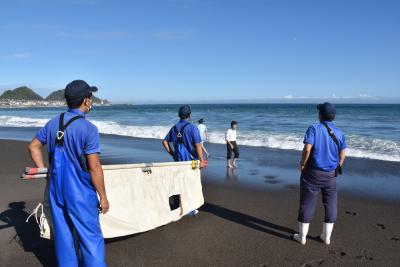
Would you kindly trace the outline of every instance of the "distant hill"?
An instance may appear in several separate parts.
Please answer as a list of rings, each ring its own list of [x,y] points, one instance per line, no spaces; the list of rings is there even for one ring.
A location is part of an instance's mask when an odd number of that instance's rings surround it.
[[[48,96],[45,99],[31,89],[25,86],[17,88],[13,90],[6,90],[0,97],[0,107],[54,107],[65,106],[64,90],[58,90],[53,92]],[[110,105],[111,103],[107,100],[103,100],[96,97],[92,96],[93,103],[99,105]]]
[[[64,94],[64,90],[62,89],[60,90],[58,90],[53,92],[44,99],[47,101],[65,101]]]
[[[27,87],[23,86],[24,87],[19,87],[13,90],[8,90],[3,93],[0,97],[0,100],[15,100],[34,101],[39,101],[43,100],[43,98],[31,89]]]
[[[64,89],[63,89],[52,92],[49,96],[48,95],[45,99],[46,101],[63,102],[65,101],[64,93]],[[93,103],[96,103],[109,104],[109,101],[107,100],[103,100],[98,98],[93,95],[92,98]]]

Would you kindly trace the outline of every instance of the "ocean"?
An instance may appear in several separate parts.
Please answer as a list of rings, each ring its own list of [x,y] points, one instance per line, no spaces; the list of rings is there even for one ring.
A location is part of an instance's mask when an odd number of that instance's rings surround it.
[[[318,121],[318,116],[315,104],[197,104],[192,106],[193,111],[192,118],[194,122],[203,117],[210,133],[210,143],[224,143],[224,133],[229,128],[231,119],[239,122],[238,135],[238,142],[242,145],[294,150],[301,150],[303,137],[308,126]],[[348,155],[353,157],[374,159],[388,161],[400,161],[400,105],[394,104],[389,105],[357,104],[338,104],[335,124],[344,131],[348,147]],[[99,129],[100,133],[133,137],[163,139],[172,125],[178,120],[177,113],[179,105],[113,105],[95,107],[88,117]],[[0,127],[41,127],[52,117],[65,110],[65,108],[2,108],[0,112]]]

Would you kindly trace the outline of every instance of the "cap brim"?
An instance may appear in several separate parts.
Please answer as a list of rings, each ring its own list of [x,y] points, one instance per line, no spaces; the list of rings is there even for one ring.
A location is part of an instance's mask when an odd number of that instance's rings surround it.
[[[92,92],[97,92],[98,90],[98,88],[94,86],[90,86],[92,87],[89,87],[89,91]]]

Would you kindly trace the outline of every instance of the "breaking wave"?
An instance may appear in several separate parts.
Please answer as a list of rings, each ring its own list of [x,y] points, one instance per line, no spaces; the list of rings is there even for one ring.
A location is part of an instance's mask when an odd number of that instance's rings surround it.
[[[348,155],[360,158],[366,158],[389,161],[400,161],[400,142],[389,140],[356,135],[347,135]],[[247,132],[242,129],[239,133],[238,139],[241,145],[264,147],[280,149],[298,150],[302,150],[302,136],[294,134],[283,134],[270,132],[256,131]],[[144,138],[148,138],[163,139],[168,132],[170,127],[169,125],[149,126],[141,126],[125,125],[112,121],[91,120],[98,128],[101,133],[108,134]],[[35,118],[12,116],[0,116],[0,126],[5,127],[40,127],[44,126],[48,119],[40,118]],[[224,132],[220,131],[214,131],[210,133],[210,142],[224,144]]]

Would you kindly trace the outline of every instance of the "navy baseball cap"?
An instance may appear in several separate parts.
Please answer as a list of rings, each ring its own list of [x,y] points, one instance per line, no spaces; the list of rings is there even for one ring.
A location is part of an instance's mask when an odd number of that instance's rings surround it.
[[[89,86],[85,81],[81,80],[74,80],[67,85],[65,89],[65,98],[68,99],[77,99],[85,97],[91,95],[91,93],[99,91],[98,90],[98,88],[94,86]]]
[[[179,117],[189,117],[191,114],[191,107],[188,105],[183,105],[185,106],[181,106],[179,109]]]
[[[336,114],[336,109],[333,104],[326,102],[322,104],[320,104],[317,106],[317,110],[318,108],[320,114],[325,116],[334,115]]]

